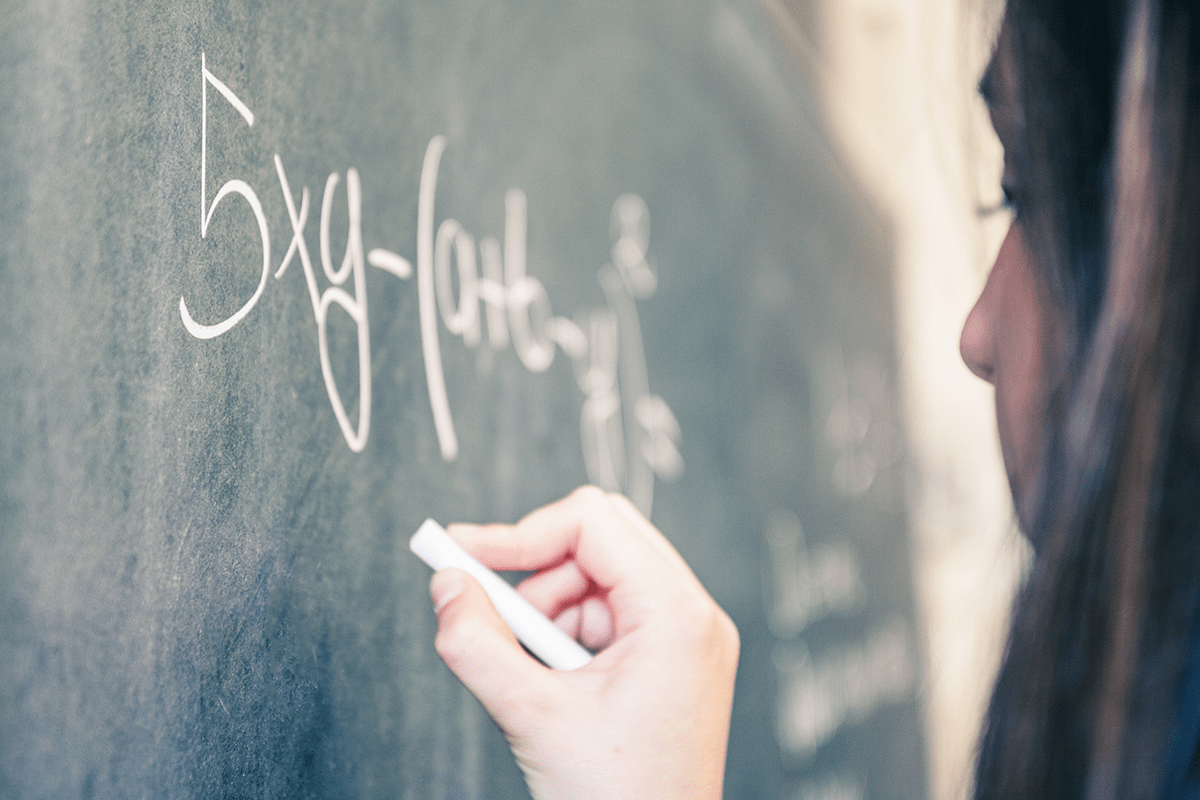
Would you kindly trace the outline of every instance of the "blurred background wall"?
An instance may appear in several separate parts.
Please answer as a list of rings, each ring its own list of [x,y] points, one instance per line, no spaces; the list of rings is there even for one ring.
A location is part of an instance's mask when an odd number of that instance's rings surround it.
[[[959,330],[985,279],[1011,219],[998,209],[1003,154],[976,88],[989,56],[1003,13],[1003,0],[763,0],[783,45],[814,82],[831,135],[847,164],[893,225],[896,237],[895,296],[902,397],[911,467],[907,485],[918,604],[924,627],[926,679],[922,694],[927,727],[931,797],[940,800],[967,797],[978,732],[1003,646],[1012,594],[1030,555],[1017,529],[996,436],[991,387],[969,373],[958,354]]]

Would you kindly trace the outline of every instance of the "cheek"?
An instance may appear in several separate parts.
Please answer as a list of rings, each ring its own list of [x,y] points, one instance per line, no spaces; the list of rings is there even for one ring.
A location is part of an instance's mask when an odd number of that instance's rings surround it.
[[[1003,455],[1014,495],[1019,504],[1033,479],[1042,448],[1044,392],[1043,348],[1047,316],[1022,237],[1015,225],[998,257],[993,310],[993,331],[995,350],[994,380],[997,421]]]
[[[1003,373],[997,375],[995,397],[998,433],[1006,469],[1015,497],[1020,501],[1036,470],[1042,429],[1038,385],[1039,371],[1033,354],[1037,350],[1021,348],[1021,343],[1013,342],[1010,361]],[[1019,353],[1029,354],[1025,359],[1014,357]]]

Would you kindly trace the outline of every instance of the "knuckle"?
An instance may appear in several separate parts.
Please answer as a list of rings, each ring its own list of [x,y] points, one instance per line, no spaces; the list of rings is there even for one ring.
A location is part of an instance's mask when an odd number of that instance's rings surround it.
[[[469,653],[472,645],[478,641],[481,633],[481,625],[474,617],[460,615],[454,618],[447,620],[440,626],[434,642],[436,652],[447,664],[456,663]]]
[[[715,656],[723,662],[736,663],[740,649],[740,637],[736,626],[726,612],[707,596],[688,604],[679,621],[679,630],[688,646],[700,652]]]
[[[717,609],[710,603],[699,601],[694,601],[681,606],[678,620],[680,633],[690,641],[703,644],[715,634],[717,626]]]
[[[603,490],[594,485],[586,485],[578,487],[567,497],[571,502],[588,508],[592,508],[607,501],[607,495]]]
[[[605,496],[605,491],[593,484],[585,484],[576,488],[572,493],[573,496],[584,497],[591,497],[600,498]]]
[[[725,651],[732,662],[736,664],[740,654],[740,635],[736,625],[726,612],[722,610],[720,613],[719,624],[720,630],[719,634],[723,641]]]

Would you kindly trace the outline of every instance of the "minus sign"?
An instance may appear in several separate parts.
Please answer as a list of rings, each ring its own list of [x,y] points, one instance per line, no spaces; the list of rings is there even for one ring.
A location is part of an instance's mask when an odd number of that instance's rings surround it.
[[[407,279],[412,276],[413,270],[411,263],[406,259],[399,255],[386,249],[374,248],[367,253],[367,260],[371,265],[389,272],[402,279]]]

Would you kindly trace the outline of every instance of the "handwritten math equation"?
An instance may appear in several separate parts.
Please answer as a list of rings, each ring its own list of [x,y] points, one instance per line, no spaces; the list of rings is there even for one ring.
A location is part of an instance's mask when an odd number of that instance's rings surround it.
[[[327,177],[321,199],[317,254],[327,286],[320,288],[306,234],[312,200],[308,186],[302,187],[297,201],[278,152],[272,157],[291,227],[288,248],[272,275],[279,280],[298,259],[313,308],[321,372],[336,421],[351,451],[362,452],[370,432],[372,387],[366,268],[368,264],[406,282],[416,276],[421,346],[435,431],[443,460],[453,461],[460,451],[444,377],[440,327],[467,348],[486,346],[497,352],[510,348],[532,374],[547,371],[560,349],[570,360],[581,393],[580,434],[588,480],[604,488],[624,492],[648,515],[656,476],[669,481],[682,473],[683,463],[678,447],[681,431],[666,401],[650,392],[637,303],[655,294],[657,275],[648,257],[649,211],[637,194],[620,195],[613,204],[611,262],[600,268],[598,278],[606,299],[604,306],[579,313],[572,319],[555,315],[544,284],[526,271],[527,198],[519,188],[505,193],[503,244],[491,235],[478,240],[456,220],[447,218],[436,224],[435,202],[440,162],[447,142],[440,134],[428,142],[419,179],[415,270],[411,260],[384,248],[364,249],[361,230],[362,178],[353,166],[345,171],[345,198],[348,229],[345,251],[336,269],[329,240],[336,191],[343,178],[335,171]],[[272,271],[270,229],[256,190],[240,178],[226,179],[210,202],[207,195],[208,97],[210,85],[233,106],[249,128],[256,118],[248,105],[210,71],[201,53],[201,238],[206,238],[217,206],[234,194],[246,201],[257,223],[262,249],[261,277],[252,296],[225,320],[205,324],[195,319],[182,295],[178,307],[184,329],[198,339],[214,339],[246,319],[263,294]],[[336,303],[357,326],[358,388],[357,424],[352,423],[333,372],[327,333],[329,310]]]

